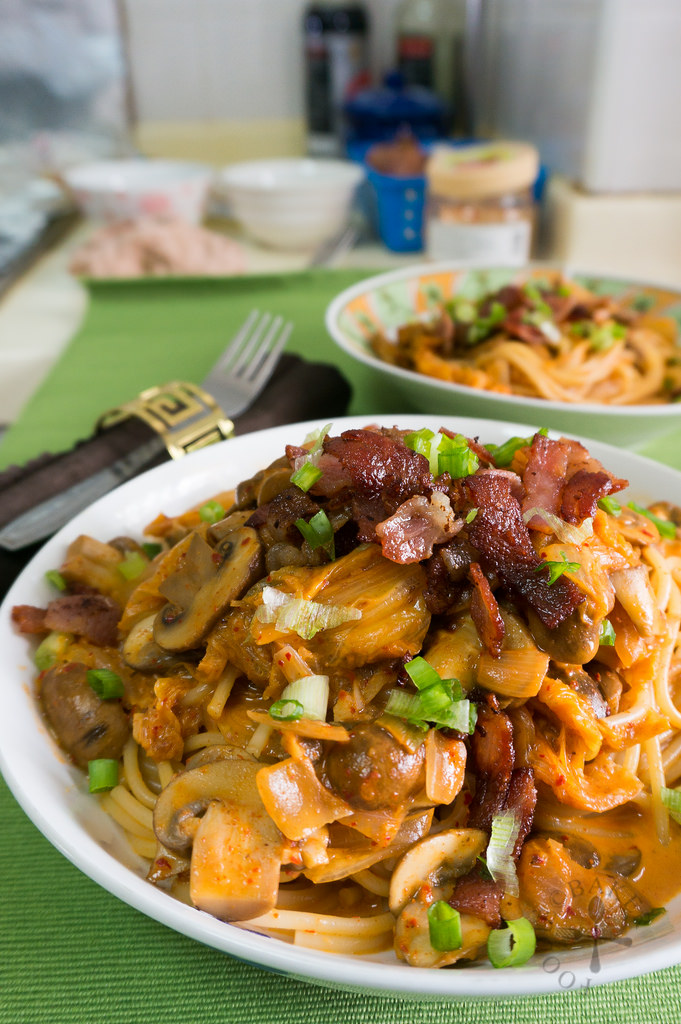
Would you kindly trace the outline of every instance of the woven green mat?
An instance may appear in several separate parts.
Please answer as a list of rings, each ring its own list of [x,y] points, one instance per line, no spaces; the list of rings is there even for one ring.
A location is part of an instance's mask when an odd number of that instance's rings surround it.
[[[31,824],[0,781],[0,1024],[218,1024],[319,1024],[340,1021],[356,1024],[573,1024],[681,1022],[681,969],[677,968],[600,988],[570,990],[553,995],[516,999],[416,1002],[330,991],[250,967],[169,930],[114,898],[75,869]],[[231,334],[253,306],[291,317],[296,325],[290,349],[309,358],[337,361],[355,387],[351,413],[396,411],[386,386],[333,348],[323,329],[323,312],[331,297],[364,275],[357,271],[320,272],[222,282],[119,284],[94,287],[88,315],[81,330],[7,436],[0,451],[0,464],[22,461],[46,449],[59,450],[88,434],[101,409],[127,400],[143,388],[178,376],[200,381]],[[675,463],[680,446],[674,439],[655,448],[656,457]]]

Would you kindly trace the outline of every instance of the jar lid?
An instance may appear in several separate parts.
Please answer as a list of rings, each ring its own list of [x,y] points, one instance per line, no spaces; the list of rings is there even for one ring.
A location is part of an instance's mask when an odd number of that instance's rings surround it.
[[[537,149],[529,144],[506,141],[458,147],[442,146],[434,148],[426,166],[426,174],[430,191],[435,194],[456,199],[472,199],[496,196],[530,187],[536,179],[539,171],[539,159]]]

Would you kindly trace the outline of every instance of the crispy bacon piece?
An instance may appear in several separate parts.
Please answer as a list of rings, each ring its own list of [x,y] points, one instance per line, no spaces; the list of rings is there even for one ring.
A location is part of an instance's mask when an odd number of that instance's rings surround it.
[[[501,330],[506,331],[510,336],[526,343],[532,346],[546,346],[547,342],[547,338],[538,326],[527,322],[523,318],[524,315],[522,310],[518,309],[507,316],[500,325]]]
[[[481,639],[490,654],[494,657],[499,657],[504,636],[504,622],[500,612],[498,604],[487,579],[478,562],[470,564],[469,575],[474,586],[471,602],[471,616]]]
[[[503,892],[501,885],[493,880],[483,878],[478,866],[466,875],[457,880],[456,887],[448,903],[456,910],[483,919],[491,928],[499,928],[501,924],[500,902]]]
[[[535,506],[558,515],[569,523],[579,523],[595,514],[597,501],[605,495],[616,492],[627,486],[627,481],[618,479],[604,469],[599,461],[591,456],[586,448],[577,441],[564,438],[556,440],[537,434],[533,440],[523,478],[525,496],[522,503],[523,511]],[[543,532],[550,532],[548,527],[536,515],[530,522],[530,526]]]
[[[509,716],[499,710],[496,695],[488,694],[485,702],[478,705],[477,723],[471,741],[471,753],[475,769],[476,789],[470,808],[468,827],[490,831],[493,817],[505,807],[515,763],[515,753],[513,741],[513,727]]]
[[[358,494],[367,498],[380,498],[389,514],[393,513],[400,505],[414,495],[429,495],[434,488],[427,459],[407,447],[403,442],[378,431],[363,429],[352,429],[343,432],[339,437],[326,437],[324,443],[324,454],[336,459],[350,479],[352,487]],[[325,493],[325,473],[315,486],[313,493]]]
[[[568,523],[579,523],[595,514],[598,500],[607,495],[623,489],[627,482],[613,478],[607,471],[591,471],[580,469],[572,476],[564,488],[559,515]]]
[[[390,560],[402,564],[408,564],[430,558],[435,544],[441,544],[447,541],[460,531],[464,524],[463,519],[456,519],[451,507],[448,496],[440,491],[434,491],[429,498],[421,495],[414,496],[400,506],[392,516],[376,525],[375,532],[381,544],[383,556]]]
[[[505,808],[514,812],[520,824],[519,831],[515,846],[513,855],[516,860],[520,855],[523,844],[532,827],[537,798],[533,769],[529,767],[524,767],[513,770],[505,804]]]
[[[49,631],[45,624],[45,609],[29,605],[18,605],[13,607],[11,614],[11,618],[13,623],[20,632],[26,634],[43,634]]]
[[[485,573],[495,573],[504,587],[529,605],[548,628],[553,629],[567,619],[584,597],[575,584],[563,575],[549,586],[546,572],[537,571],[541,561],[534,548],[518,502],[512,495],[509,478],[490,472],[468,477],[464,482],[464,491],[471,506],[478,509],[478,513],[468,526],[468,537],[480,554],[480,561]]]
[[[45,625],[47,629],[76,634],[85,638],[97,646],[115,646],[118,640],[117,625],[121,615],[120,606],[110,597],[100,594],[74,594],[57,598],[48,605],[45,615]]]
[[[533,507],[538,507],[558,515],[561,499],[561,493],[565,483],[568,461],[568,451],[566,446],[540,434],[536,434],[529,451],[527,465],[523,475],[523,482],[525,489],[525,497],[522,503],[523,511]],[[549,529],[537,515],[530,522],[531,527],[545,532]]]

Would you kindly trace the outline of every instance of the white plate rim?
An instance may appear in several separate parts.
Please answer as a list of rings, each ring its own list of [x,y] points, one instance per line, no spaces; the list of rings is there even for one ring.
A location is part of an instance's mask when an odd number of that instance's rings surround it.
[[[15,603],[36,603],[50,599],[42,574],[57,564],[69,539],[122,515],[120,510],[148,509],[137,521],[138,531],[159,510],[174,513],[246,476],[237,466],[245,459],[251,473],[281,453],[285,443],[300,443],[309,432],[324,425],[324,419],[261,431],[206,448],[177,463],[166,463],[106,495],[59,531],[34,557],[15,582],[0,607],[0,643],[10,658],[9,710],[18,709],[30,743],[22,747],[12,713],[0,718],[0,768],[12,793],[34,824],[65,857],[104,889],[146,915],[191,938],[247,962],[308,981],[377,995],[398,994],[416,999],[524,996],[580,989],[632,977],[681,962],[681,896],[672,901],[669,912],[648,928],[637,930],[636,940],[628,956],[612,942],[602,945],[596,972],[591,949],[552,951],[520,968],[496,971],[485,962],[455,970],[415,969],[396,963],[380,963],[364,957],[341,956],[300,948],[226,924],[179,902],[150,885],[95,841],[76,818],[71,805],[87,800],[82,773],[68,767],[42,725],[28,689],[32,675],[28,645],[10,626],[10,610]],[[333,421],[333,432],[374,423],[410,428],[446,426],[470,436],[499,441],[509,436],[530,434],[537,426],[460,417],[397,413],[339,418]],[[681,502],[681,473],[637,455],[597,441],[587,441],[590,450],[619,476],[636,471],[639,480],[632,493],[640,500],[653,500],[646,481]],[[32,767],[37,752],[46,764],[36,781]],[[677,938],[669,942],[671,911],[678,917]],[[49,795],[63,790],[61,805]],[[113,520],[111,532],[101,537],[115,535],[117,523]]]

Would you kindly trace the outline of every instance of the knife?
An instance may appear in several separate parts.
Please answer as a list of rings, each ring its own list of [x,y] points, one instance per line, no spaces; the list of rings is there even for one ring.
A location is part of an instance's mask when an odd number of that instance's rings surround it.
[[[133,401],[134,411],[112,423],[103,418],[93,436],[77,443],[73,449],[54,455],[45,454],[23,467],[13,467],[0,474],[0,548],[10,552],[17,552],[48,537],[89,504],[125,480],[171,458],[166,443],[149,421],[147,404],[143,417]],[[283,354],[258,400],[230,421],[225,421],[222,411],[209,395],[192,385],[182,384],[187,405],[191,406],[195,398],[211,404],[214,419],[194,420],[198,436],[208,428],[210,443],[231,435],[231,428],[240,433],[286,423],[326,416],[333,418],[347,412],[351,390],[343,375],[335,367],[305,361],[296,356]],[[156,393],[154,401],[168,408],[168,388],[150,389]],[[204,445],[191,442],[196,448]]]

